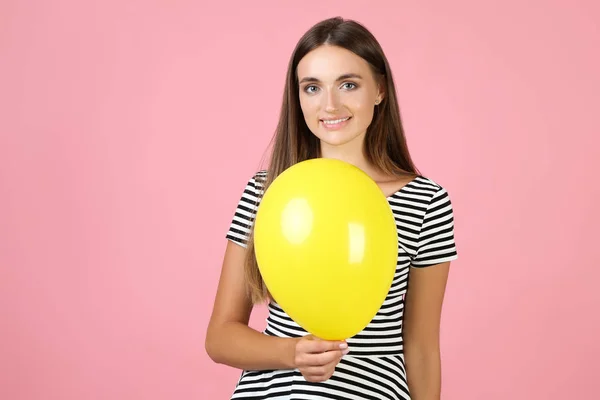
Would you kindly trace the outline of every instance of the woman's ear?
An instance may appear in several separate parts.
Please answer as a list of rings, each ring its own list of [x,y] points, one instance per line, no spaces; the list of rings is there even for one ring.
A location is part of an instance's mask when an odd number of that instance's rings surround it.
[[[385,92],[384,88],[385,78],[382,74],[378,79],[377,90],[378,88],[378,93],[375,102],[376,105],[380,104],[383,100],[385,96]]]

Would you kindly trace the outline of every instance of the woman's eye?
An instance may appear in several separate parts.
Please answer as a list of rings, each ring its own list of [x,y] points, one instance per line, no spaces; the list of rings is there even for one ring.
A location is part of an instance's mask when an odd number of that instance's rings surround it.
[[[316,93],[319,89],[317,86],[313,85],[309,85],[304,87],[304,92],[311,94],[312,94]],[[342,85],[342,89],[348,90],[352,90],[357,88],[357,85],[351,82],[347,82]]]

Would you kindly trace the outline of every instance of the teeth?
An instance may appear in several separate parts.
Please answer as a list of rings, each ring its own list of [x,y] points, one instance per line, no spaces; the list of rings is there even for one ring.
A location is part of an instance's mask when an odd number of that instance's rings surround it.
[[[339,123],[345,121],[349,119],[349,116],[348,118],[342,119],[333,120],[329,121],[323,120],[323,123],[326,124],[331,125]]]

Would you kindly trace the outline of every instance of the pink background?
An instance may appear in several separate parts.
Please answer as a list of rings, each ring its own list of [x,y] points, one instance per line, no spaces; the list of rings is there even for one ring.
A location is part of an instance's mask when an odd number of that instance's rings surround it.
[[[600,313],[598,237],[600,69],[599,5],[593,0],[375,2],[370,7],[363,1],[246,2],[150,1],[3,1],[0,11],[0,398],[8,400],[227,399],[240,372],[211,362],[204,352],[204,336],[218,277],[228,224],[247,178],[256,170],[275,125],[288,57],[301,34],[317,20],[336,15],[359,19],[377,35],[393,66],[410,147],[420,170],[449,189],[454,203],[460,260],[452,268],[443,318],[444,400],[597,399]],[[253,327],[263,328],[264,308],[253,315]]]

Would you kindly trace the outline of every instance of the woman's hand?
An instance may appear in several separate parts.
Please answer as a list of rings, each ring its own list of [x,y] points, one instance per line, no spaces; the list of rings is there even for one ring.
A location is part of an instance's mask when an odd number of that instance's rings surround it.
[[[310,382],[321,382],[330,378],[333,374],[337,365],[343,356],[348,353],[348,344],[344,341],[330,341],[322,340],[312,335],[308,335],[301,338],[297,343],[295,349],[295,364],[306,380]]]

